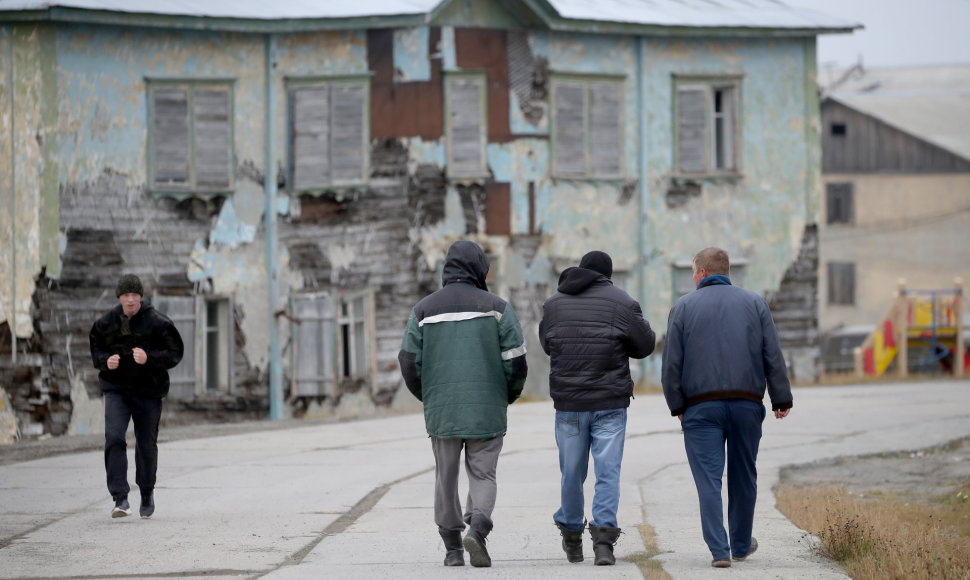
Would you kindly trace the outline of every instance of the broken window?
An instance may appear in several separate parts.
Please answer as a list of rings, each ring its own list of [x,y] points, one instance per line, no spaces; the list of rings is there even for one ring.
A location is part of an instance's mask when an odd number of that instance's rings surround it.
[[[739,82],[735,79],[722,79],[710,81],[680,79],[676,85],[676,154],[678,171],[683,174],[711,174],[738,173],[740,165],[738,151],[740,141],[739,134]]]
[[[339,328],[338,341],[338,349],[341,379],[368,380],[371,374],[370,354],[373,350],[371,343],[373,335],[373,294],[366,291],[344,295],[339,298],[339,308],[337,322]]]
[[[149,81],[149,170],[151,189],[160,192],[182,192],[213,193],[226,192],[232,189],[233,174],[232,127],[233,110],[232,85],[224,82]]]
[[[289,94],[289,139],[290,143],[289,167],[291,190],[304,192],[338,186],[357,185],[366,182],[369,165],[368,157],[369,125],[368,117],[369,85],[366,79],[335,79],[323,82],[315,81],[292,81],[288,84]]]
[[[155,300],[159,311],[169,317],[176,326],[183,341],[184,349],[182,361],[170,371],[170,397],[174,399],[190,400],[199,395],[231,392],[234,345],[234,319],[232,315],[232,301],[229,297],[209,296],[157,296]]]
[[[560,77],[552,80],[552,126],[553,174],[560,177],[583,178],[622,178],[623,166],[623,79],[595,78],[591,79]]]
[[[828,224],[852,224],[854,221],[854,187],[852,182],[846,182],[844,183],[830,183],[826,184],[826,211]]]
[[[291,307],[295,320],[292,331],[294,387],[293,392],[294,396],[336,396],[336,385],[348,381],[369,384],[373,379],[372,353],[375,353],[375,342],[373,293],[367,290],[339,295],[336,300],[326,293],[301,294],[291,297]]]
[[[464,74],[448,73],[446,89],[447,170],[449,177],[482,177],[486,175],[487,109],[485,74]]]
[[[855,305],[855,263],[846,263],[830,262],[827,264],[828,284],[828,298],[829,304],[836,305]]]
[[[232,375],[233,331],[234,326],[231,313],[231,301],[227,298],[206,296],[203,301],[205,326],[203,333],[204,338],[202,360],[204,367],[203,380],[201,391],[208,394],[221,393],[229,393]]]

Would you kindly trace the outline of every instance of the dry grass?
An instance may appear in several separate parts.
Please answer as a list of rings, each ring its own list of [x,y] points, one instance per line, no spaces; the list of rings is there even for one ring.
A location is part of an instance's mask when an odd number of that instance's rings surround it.
[[[876,493],[863,496],[852,495],[841,487],[800,486],[784,483],[775,488],[778,509],[795,524],[818,537],[817,552],[839,562],[854,580],[913,579],[970,580],[970,484],[969,480],[956,488],[954,493],[939,498],[923,499],[901,495]]]
[[[663,569],[659,561],[653,560],[654,556],[660,553],[656,543],[656,539],[654,531],[650,525],[646,524],[636,526],[640,534],[643,545],[647,548],[646,552],[641,552],[633,554],[625,558],[625,560],[635,563],[640,570],[644,580],[671,580],[671,576]]]

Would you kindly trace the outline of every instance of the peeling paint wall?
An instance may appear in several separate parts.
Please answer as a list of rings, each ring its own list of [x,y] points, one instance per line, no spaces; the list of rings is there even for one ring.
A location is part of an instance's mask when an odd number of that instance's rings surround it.
[[[545,30],[463,27],[485,22],[506,23],[507,17],[477,5],[466,21],[457,8],[441,17],[449,26],[285,34],[274,37],[272,87],[275,92],[275,167],[265,167],[267,35],[72,25],[0,27],[0,84],[13,73],[17,81],[0,86],[0,122],[9,124],[10,95],[25,107],[11,138],[0,140],[0,183],[15,171],[16,199],[5,193],[0,222],[21,224],[0,258],[0,279],[12,271],[10,243],[25,247],[14,290],[0,287],[0,304],[6,313],[15,294],[32,367],[21,393],[44,393],[46,404],[21,415],[57,434],[90,423],[98,383],[87,353],[87,334],[94,319],[116,302],[111,290],[120,273],[134,271],[146,281],[147,296],[230,296],[235,334],[232,390],[218,394],[202,393],[166,406],[166,422],[261,417],[269,406],[270,319],[279,322],[287,413],[299,416],[357,416],[406,406],[396,357],[410,307],[439,286],[440,263],[453,240],[473,239],[491,256],[490,288],[513,303],[525,330],[531,368],[527,393],[546,396],[548,360],[536,341],[542,302],[555,291],[559,273],[593,248],[612,254],[617,283],[643,303],[645,315],[662,336],[673,298],[672,267],[706,245],[719,245],[747,263],[746,286],[762,295],[779,288],[803,248],[806,225],[813,223],[818,166],[810,136],[812,123],[806,50],[815,46],[802,40],[647,39],[644,59],[639,59],[639,38],[604,35],[571,35]],[[230,195],[168,197],[147,191],[148,81],[201,78],[231,82],[233,99],[234,190]],[[290,191],[288,83],[297,79],[369,78],[369,174],[366,184],[300,194]],[[622,80],[622,174],[616,179],[564,179],[551,175],[549,83],[556,75],[609,75]],[[678,192],[673,167],[673,74],[737,74],[741,76],[742,175],[701,180]],[[293,391],[295,334],[301,321],[290,312],[292,298],[319,293],[333,298],[365,294],[372,310],[367,329],[373,338],[366,384],[337,377],[333,389],[310,396]],[[461,180],[448,178],[443,79],[447,71],[481,71],[487,80],[487,177]],[[267,258],[265,174],[276,180],[278,256]],[[277,271],[278,304],[270,305],[268,271]],[[646,382],[659,376],[659,355],[648,360]],[[40,142],[33,133],[46,125],[57,138]],[[647,175],[638,174],[645,153]],[[642,121],[648,141],[640,143]],[[11,214],[14,201],[24,213]]]

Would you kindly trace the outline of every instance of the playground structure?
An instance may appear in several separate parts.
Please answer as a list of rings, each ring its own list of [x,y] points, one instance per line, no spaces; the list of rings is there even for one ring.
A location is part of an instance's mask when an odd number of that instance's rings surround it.
[[[909,350],[918,347],[928,347],[929,356],[934,358],[945,370],[957,377],[963,376],[970,363],[964,339],[963,316],[963,283],[961,278],[955,278],[953,289],[921,290],[908,290],[904,279],[899,280],[894,302],[883,320],[854,352],[855,372],[859,377],[880,377],[888,370],[892,362],[896,361],[895,370],[898,376],[905,377],[909,371]]]

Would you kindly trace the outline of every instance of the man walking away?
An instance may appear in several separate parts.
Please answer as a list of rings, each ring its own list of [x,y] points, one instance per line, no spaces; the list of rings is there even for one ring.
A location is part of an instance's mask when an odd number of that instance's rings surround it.
[[[662,382],[665,398],[671,413],[681,420],[686,452],[699,497],[703,535],[713,557],[712,565],[718,568],[731,567],[731,559],[742,561],[755,552],[758,544],[752,533],[757,487],[756,461],[766,412],[763,401],[767,387],[775,417],[781,419],[789,414],[793,401],[787,370],[774,323],[767,305],[759,295],[731,285],[728,253],[713,247],[699,251],[693,260],[693,277],[697,289],[679,299],[670,312],[662,365]],[[724,530],[721,493],[726,448],[729,534]]]
[[[542,348],[551,357],[550,392],[556,411],[556,434],[561,474],[561,506],[553,516],[563,538],[562,544],[569,562],[583,562],[582,535],[585,526],[583,485],[587,477],[589,456],[592,452],[596,481],[590,527],[595,565],[614,565],[613,548],[621,532],[617,521],[621,464],[625,438],[627,411],[633,391],[629,358],[642,359],[654,351],[656,335],[642,315],[640,304],[612,284],[612,258],[602,251],[591,251],[583,257],[578,267],[567,268],[560,276],[558,292],[545,301],[539,331]]]
[[[140,516],[145,519],[152,517],[155,506],[153,496],[157,466],[157,439],[163,399],[169,391],[168,370],[179,363],[183,355],[183,342],[173,322],[149,304],[142,304],[143,287],[139,277],[126,273],[118,281],[115,291],[120,303],[94,322],[89,338],[93,365],[100,370],[99,379],[105,402],[105,448],[104,457],[108,489],[115,503],[111,514],[114,519],[132,514],[128,497],[126,433],[130,421],[134,421],[136,480],[141,495]]]
[[[410,392],[423,402],[426,428],[430,437],[436,464],[434,514],[446,551],[445,566],[464,566],[463,548],[468,551],[472,566],[487,567],[492,564],[485,540],[494,525],[491,518],[497,495],[496,474],[497,462],[507,427],[507,406],[520,396],[527,375],[526,350],[520,325],[512,306],[487,290],[488,257],[478,245],[469,241],[457,241],[448,249],[442,277],[442,288],[418,302],[410,313],[399,357],[403,377]],[[462,448],[464,452],[469,489],[463,514],[458,492],[458,480]],[[463,541],[460,534],[467,524],[470,528]]]

